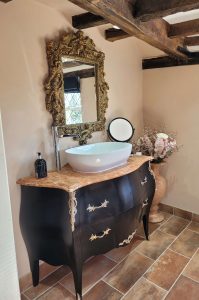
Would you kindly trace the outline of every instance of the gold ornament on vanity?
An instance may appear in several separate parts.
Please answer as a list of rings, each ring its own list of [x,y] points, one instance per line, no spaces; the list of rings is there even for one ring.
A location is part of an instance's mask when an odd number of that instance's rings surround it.
[[[148,155],[154,158],[151,163],[149,167],[150,172],[154,175],[156,183],[156,188],[155,193],[151,207],[149,217],[149,222],[154,223],[162,222],[164,220],[164,216],[159,212],[159,208],[158,206],[161,201],[164,197],[166,193],[166,180],[161,174],[160,176],[160,171],[161,167],[165,164],[165,159],[169,157],[172,153],[179,149],[178,148],[175,138],[172,134],[169,135],[150,128],[145,128],[144,135],[139,138],[133,145],[135,151],[140,152],[144,155]],[[143,184],[146,182],[144,180]]]
[[[109,88],[105,80],[104,65],[105,56],[103,52],[97,51],[94,42],[81,31],[64,33],[57,39],[51,40],[46,42],[48,64],[49,68],[49,75],[44,85],[46,96],[46,108],[51,113],[53,120],[53,126],[57,126],[59,135],[70,135],[81,144],[85,144],[88,138],[92,138],[92,133],[96,131],[101,131],[105,129],[105,115],[108,104],[108,99],[107,92]],[[69,104],[66,108],[66,101],[69,103],[74,102],[79,103],[81,99],[77,99],[77,95],[82,93],[80,91],[81,82],[82,82],[92,78],[92,81],[92,92],[94,97],[92,104],[95,110],[93,119],[88,117],[84,120],[80,113],[80,109],[85,110],[81,102],[78,107],[74,108],[69,111]],[[73,83],[76,78],[76,87],[71,90],[72,85],[68,87],[70,77],[70,82],[73,78]],[[91,111],[91,104],[86,103],[84,106]],[[88,91],[85,97],[86,92],[84,90],[84,97],[88,99]],[[67,92],[66,92],[65,82],[67,86]],[[85,87],[85,83],[81,85]],[[79,93],[77,93],[78,87],[79,89]]]

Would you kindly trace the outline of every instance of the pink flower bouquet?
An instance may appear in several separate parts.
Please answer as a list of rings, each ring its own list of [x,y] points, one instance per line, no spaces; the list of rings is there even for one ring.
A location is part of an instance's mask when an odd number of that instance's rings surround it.
[[[142,152],[143,155],[147,155],[155,157],[154,158],[153,163],[158,163],[162,162],[165,158],[169,157],[172,153],[178,150],[177,144],[175,138],[171,135],[166,134],[158,131],[149,129],[145,129],[144,135],[137,140],[137,141],[133,143],[134,148],[134,152]]]

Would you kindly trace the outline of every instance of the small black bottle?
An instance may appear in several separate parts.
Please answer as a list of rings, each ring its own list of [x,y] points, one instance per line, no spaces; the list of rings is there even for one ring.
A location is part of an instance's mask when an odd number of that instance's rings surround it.
[[[39,179],[40,178],[48,177],[47,176],[47,167],[46,162],[45,160],[41,158],[41,154],[40,152],[36,153],[38,154],[38,158],[35,162],[35,177]]]

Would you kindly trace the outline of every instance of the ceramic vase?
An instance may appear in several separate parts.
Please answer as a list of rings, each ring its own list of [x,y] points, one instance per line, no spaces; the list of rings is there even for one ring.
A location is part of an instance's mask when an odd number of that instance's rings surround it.
[[[153,200],[150,211],[149,218],[149,222],[154,223],[158,223],[163,221],[164,219],[164,218],[163,214],[159,212],[159,204],[164,196],[165,196],[166,190],[166,182],[165,178],[160,174],[161,167],[166,163],[152,163],[151,166],[154,173],[156,184],[156,188]]]

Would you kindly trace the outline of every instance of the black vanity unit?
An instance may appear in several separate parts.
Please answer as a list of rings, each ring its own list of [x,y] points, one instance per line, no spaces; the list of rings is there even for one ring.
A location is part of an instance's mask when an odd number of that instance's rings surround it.
[[[20,224],[23,237],[27,248],[33,280],[33,285],[36,286],[39,282],[39,259],[53,265],[68,265],[71,269],[73,273],[77,299],[82,299],[82,266],[85,260],[92,256],[105,253],[113,248],[122,247],[130,243],[141,221],[143,222],[146,237],[148,240],[148,220],[149,212],[155,189],[155,182],[153,174],[150,168],[150,161],[145,161],[136,169],[123,176],[84,186],[69,192],[60,188],[55,188],[35,186],[31,186],[30,181],[27,187],[24,180],[18,181],[22,186],[20,217]]]

